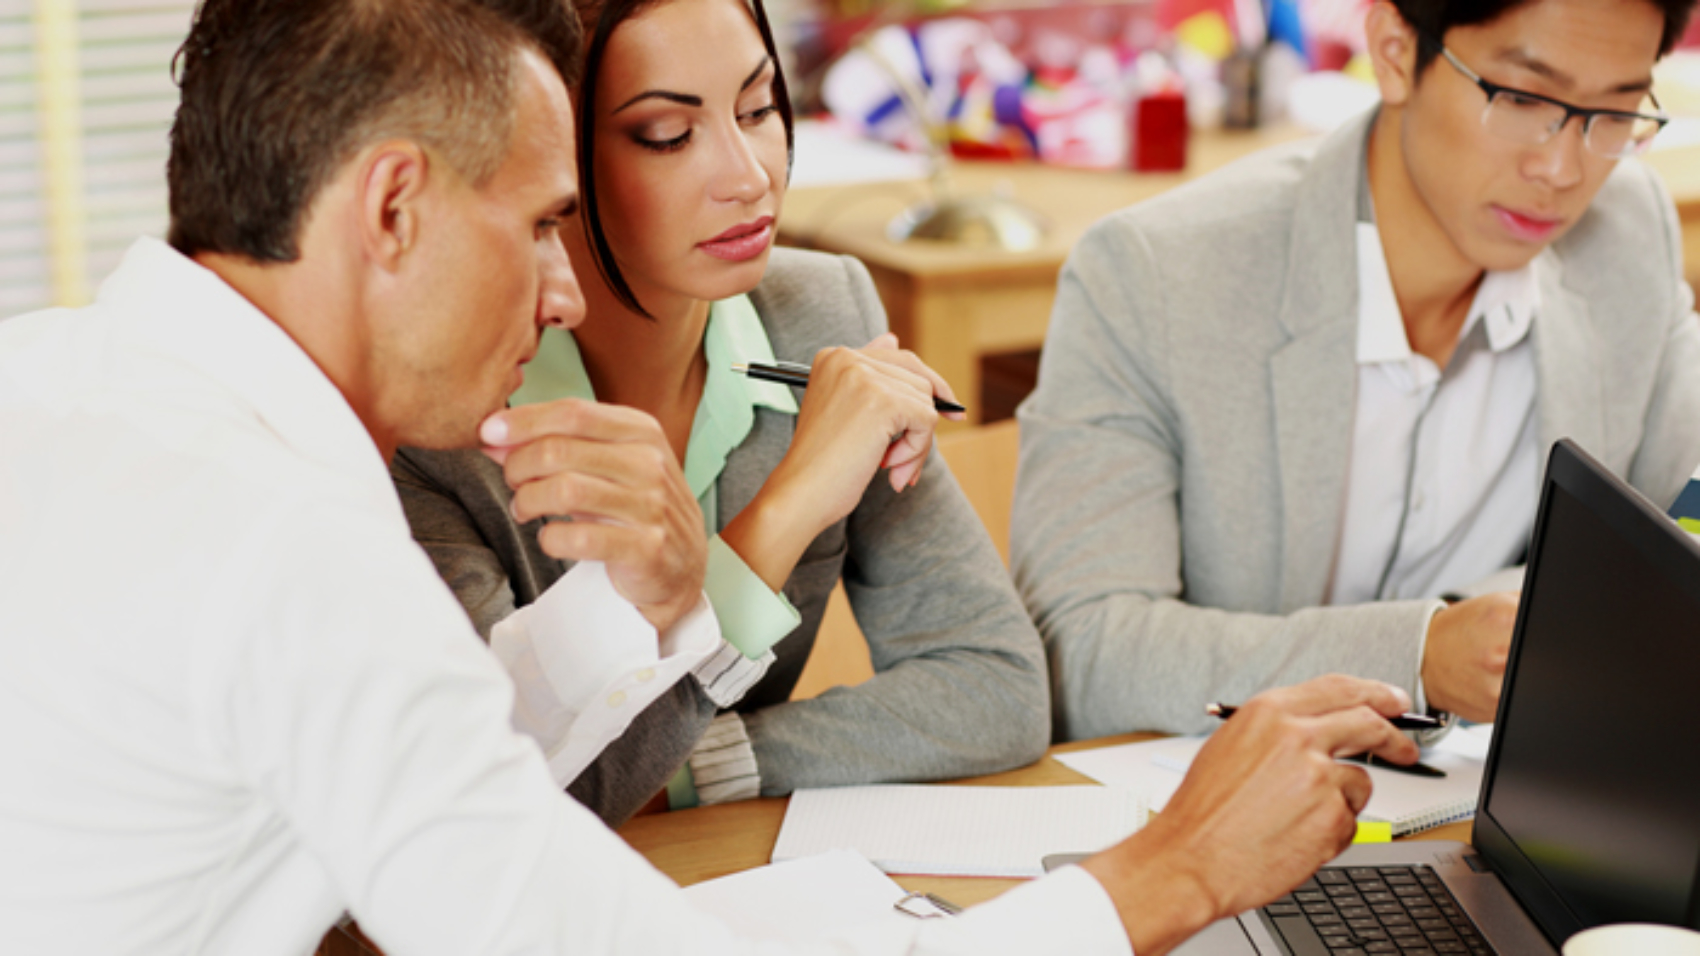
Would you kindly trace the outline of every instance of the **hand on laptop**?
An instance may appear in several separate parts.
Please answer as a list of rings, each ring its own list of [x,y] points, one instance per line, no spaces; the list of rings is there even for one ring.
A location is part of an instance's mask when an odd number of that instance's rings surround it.
[[[1334,758],[1366,751],[1401,764],[1417,759],[1417,746],[1384,719],[1404,712],[1411,704],[1403,690],[1356,678],[1332,676],[1258,695],[1217,731],[1195,760],[1180,790],[1143,831],[1082,864],[1110,891],[1139,956],[1155,956],[1170,949],[1211,922],[1264,904],[1292,889],[1352,842],[1357,814],[1370,797],[1371,781],[1363,769],[1337,763]]]
[[[515,491],[510,508],[522,524],[543,516],[568,516],[574,521],[546,523],[538,537],[544,551],[557,559],[604,561],[615,588],[663,634],[697,604],[705,581],[707,545],[702,513],[658,422],[643,412],[623,406],[567,399],[499,411],[484,422],[480,433],[489,456],[503,466],[507,484]]]
[[[1519,602],[1519,592],[1500,592],[1462,601],[1439,611],[1432,619],[1427,636],[1422,672],[1424,692],[1430,705],[1472,721],[1492,722],[1495,718]]]

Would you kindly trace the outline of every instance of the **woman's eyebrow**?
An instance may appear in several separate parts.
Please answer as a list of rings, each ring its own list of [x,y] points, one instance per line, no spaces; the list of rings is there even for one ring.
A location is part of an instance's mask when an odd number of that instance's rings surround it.
[[[763,73],[767,68],[771,62],[771,56],[764,56],[756,67],[740,85],[740,93],[751,87]]]
[[[660,99],[695,108],[703,107],[703,100],[699,97],[693,95],[663,90],[650,90],[637,95],[612,111],[610,115],[616,114],[646,99]]]
[[[699,109],[703,106],[702,98],[694,95],[665,90],[649,90],[635,96],[610,112],[610,116],[616,114],[642,101],[649,99],[659,99]],[[740,92],[747,90],[756,82],[772,62],[770,56],[764,56],[755,68],[740,85]]]

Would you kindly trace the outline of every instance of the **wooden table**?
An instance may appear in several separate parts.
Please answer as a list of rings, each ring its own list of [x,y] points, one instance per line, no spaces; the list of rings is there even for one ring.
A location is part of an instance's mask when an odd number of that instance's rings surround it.
[[[1109,212],[1149,198],[1263,148],[1307,135],[1287,126],[1248,132],[1207,132],[1193,136],[1186,171],[1162,174],[1075,170],[1031,164],[976,162],[955,164],[954,182],[958,194],[1004,192],[1041,211],[1053,228],[1037,250],[1015,253],[980,247],[920,241],[897,243],[886,238],[886,224],[906,207],[928,197],[925,182],[913,181],[795,189],[789,193],[781,223],[781,240],[787,244],[853,255],[869,267],[895,332],[967,398],[971,424],[979,421],[982,356],[1037,348],[1042,344],[1054,297],[1055,282],[1064,259],[1089,225]],[[1652,152],[1645,160],[1661,174],[1676,200],[1684,225],[1689,281],[1700,280],[1700,146]]]
[[[618,830],[620,835],[660,870],[684,886],[767,864],[778,836],[788,799],[769,798],[634,818]],[[958,781],[953,785],[1024,786],[1095,784],[1055,759],[1055,754],[1156,738],[1151,734],[1130,734],[1055,746],[1038,763],[1012,771]],[[1020,880],[902,875],[893,878],[906,889],[936,893],[947,899],[967,906],[984,902],[1019,884]],[[1417,835],[1414,839],[1470,840],[1470,823],[1454,823]]]

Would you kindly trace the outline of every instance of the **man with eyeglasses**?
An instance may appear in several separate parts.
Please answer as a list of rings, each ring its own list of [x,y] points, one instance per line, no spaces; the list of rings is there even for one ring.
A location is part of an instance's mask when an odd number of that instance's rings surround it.
[[[1366,32],[1382,105],[1318,143],[1281,148],[1106,218],[1082,240],[1062,273],[1037,391],[1021,408],[1022,452],[1011,539],[1014,574],[1049,650],[1060,739],[1143,729],[1207,731],[1204,706],[1336,669],[1402,686],[1426,709],[1484,722],[1494,717],[1547,447],[1571,436],[1657,502],[1671,502],[1700,459],[1700,327],[1683,277],[1677,216],[1657,177],[1634,160],[1667,121],[1652,88],[1652,66],[1682,35],[1695,0],[1382,0],[1367,13]]]

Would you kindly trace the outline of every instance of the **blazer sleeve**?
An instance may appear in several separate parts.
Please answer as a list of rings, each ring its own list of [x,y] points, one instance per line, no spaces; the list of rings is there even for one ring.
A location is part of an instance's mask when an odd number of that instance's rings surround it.
[[[1210,729],[1204,706],[1212,700],[1239,701],[1265,689],[1336,671],[1387,681],[1416,695],[1423,635],[1439,601],[1410,601],[1262,613],[1188,604],[1181,495],[1188,422],[1171,389],[1168,327],[1163,279],[1145,237],[1126,221],[1108,220],[1083,238],[1061,275],[1036,391],[1020,408],[1021,454],[1012,521],[1011,554],[1016,583],[1043,636],[1050,663],[1056,737],[1063,740],[1142,730],[1194,733]],[[1272,476],[1246,475],[1246,493],[1278,502]],[[1265,548],[1246,548],[1242,554],[1212,555],[1214,562],[1264,562]]]
[[[846,524],[847,547],[842,578],[852,610],[867,639],[875,675],[859,686],[834,688],[813,699],[783,703],[743,715],[766,795],[783,795],[797,788],[952,778],[1007,769],[1039,759],[1049,742],[1049,701],[1041,643],[979,518],[935,449],[929,453],[918,484],[900,494],[892,490],[883,471],[877,474]],[[863,321],[856,346],[887,330],[884,313],[866,269],[854,259],[842,258],[855,308]]]
[[[405,448],[394,457],[390,470],[415,538],[467,612],[482,638],[488,642],[492,628],[517,610],[516,589],[528,604],[558,576],[524,546],[536,527],[515,525],[508,516],[508,493],[499,473],[488,467],[478,452],[425,452]],[[685,762],[717,710],[694,677],[683,678],[635,718],[632,724],[566,787],[567,792],[612,827],[624,822],[663,787]]]

